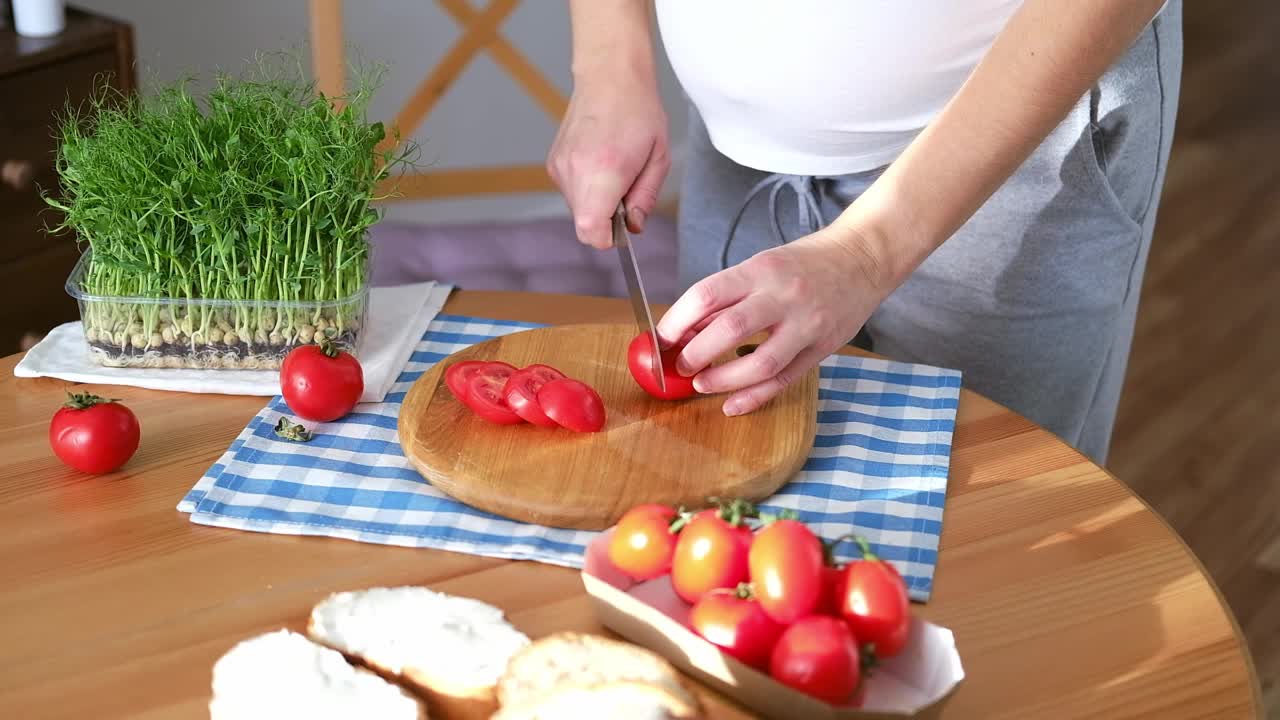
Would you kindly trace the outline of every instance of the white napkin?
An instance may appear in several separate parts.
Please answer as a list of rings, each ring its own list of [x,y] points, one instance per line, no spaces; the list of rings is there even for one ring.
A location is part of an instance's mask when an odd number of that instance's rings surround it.
[[[98,365],[90,360],[81,325],[78,321],[58,326],[24,356],[14,369],[17,377],[51,377],[82,383],[131,386],[170,391],[271,397],[279,394],[278,370],[255,370],[163,368],[115,368]],[[440,311],[453,286],[429,282],[400,286],[371,288],[360,358],[366,386],[360,402],[381,402],[405,365],[430,323]]]

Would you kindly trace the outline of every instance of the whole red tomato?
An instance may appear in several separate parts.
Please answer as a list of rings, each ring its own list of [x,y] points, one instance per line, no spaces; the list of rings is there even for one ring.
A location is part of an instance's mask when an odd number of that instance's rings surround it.
[[[675,400],[690,397],[696,393],[691,378],[680,375],[675,368],[675,361],[682,347],[673,347],[660,352],[666,390],[660,387],[652,365],[653,342],[649,332],[643,332],[635,337],[629,344],[627,357],[629,369],[633,377],[643,390],[654,397],[665,400]]]
[[[824,560],[821,542],[808,527],[798,520],[782,519],[769,524],[757,533],[749,553],[749,571],[756,598],[766,613],[777,622],[787,625],[815,612],[821,599]]]
[[[772,651],[784,627],[770,619],[753,599],[745,598],[734,592],[717,590],[706,594],[691,608],[690,625],[698,634],[745,664],[767,671]]]
[[[847,564],[842,572],[837,595],[839,611],[861,643],[871,646],[871,651],[879,658],[892,657],[900,652],[908,640],[911,622],[910,600],[905,583],[895,567],[874,555],[865,539],[858,537],[857,541],[861,548],[863,557]]]
[[[718,509],[699,511],[680,531],[672,562],[672,582],[674,590],[682,599],[691,604],[695,603],[706,593],[719,588],[735,588],[749,577],[748,556],[752,541],[752,530],[744,524],[733,524],[722,518]]]
[[[325,338],[317,345],[303,345],[294,349],[285,357],[280,370],[281,393],[289,408],[299,417],[320,422],[328,422],[346,415],[357,403],[364,389],[363,370],[357,359],[348,352],[340,350]]]
[[[821,574],[821,584],[822,588],[819,601],[815,611],[816,613],[839,617],[841,616],[840,586],[844,577],[844,566],[827,564],[823,566]]]
[[[86,473],[99,474],[114,471],[126,463],[137,450],[140,440],[140,426],[134,413],[116,400],[109,400],[90,394],[69,394],[67,402],[53,416],[49,430],[49,441],[56,456],[65,464]]]
[[[610,559],[616,567],[637,580],[647,580],[661,576],[670,570],[677,537],[670,529],[677,512],[674,508],[659,504],[643,504],[630,509],[620,518],[613,531],[608,547]]]
[[[779,638],[772,652],[770,663],[770,675],[779,682],[833,705],[845,705],[857,699],[861,675],[861,666],[857,640],[854,634],[843,620],[823,615],[812,615],[801,619],[788,627]]]

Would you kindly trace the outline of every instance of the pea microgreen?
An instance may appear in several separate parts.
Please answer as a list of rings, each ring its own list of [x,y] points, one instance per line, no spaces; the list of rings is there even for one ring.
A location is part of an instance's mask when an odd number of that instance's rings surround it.
[[[239,77],[220,73],[202,98],[191,90],[192,80],[176,81],[144,96],[123,96],[103,84],[84,108],[69,108],[57,127],[59,192],[45,192],[45,201],[62,215],[52,233],[71,231],[88,251],[78,290],[95,300],[81,305],[87,340],[97,348],[139,355],[155,350],[188,357],[211,350],[239,356],[270,355],[278,359],[290,346],[326,338],[346,347],[352,344],[364,307],[364,293],[369,261],[368,228],[380,219],[378,190],[397,166],[408,165],[417,145],[397,142],[387,150],[383,124],[368,120],[369,105],[383,69],[357,70],[351,93],[332,99],[318,92],[294,54],[259,55]]]

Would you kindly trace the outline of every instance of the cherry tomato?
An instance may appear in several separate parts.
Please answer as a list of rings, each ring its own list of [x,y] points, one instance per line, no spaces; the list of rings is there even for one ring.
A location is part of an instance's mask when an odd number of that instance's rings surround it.
[[[795,622],[782,633],[773,649],[770,662],[770,675],[779,682],[833,705],[845,705],[856,698],[861,678],[860,659],[856,637],[843,620],[823,615],[811,615]]]
[[[815,613],[837,617],[841,617],[840,590],[840,585],[844,576],[844,566],[824,565],[821,574],[821,580],[822,590]]]
[[[595,432],[603,428],[606,420],[606,412],[601,397],[592,387],[578,380],[565,377],[548,382],[537,391],[537,401],[544,413],[558,424],[576,432]]]
[[[475,414],[490,423],[505,425],[522,423],[523,419],[508,407],[503,392],[506,382],[517,371],[514,367],[505,363],[495,361],[486,363],[472,372],[467,384],[465,402]]]
[[[454,396],[465,404],[467,389],[467,384],[470,378],[486,362],[476,360],[455,362],[445,370],[444,379],[447,386]]]
[[[879,659],[898,655],[908,640],[911,622],[910,598],[904,581],[895,567],[872,554],[866,540],[857,538],[863,549],[863,557],[848,563],[842,573],[838,598],[840,612],[861,643],[871,645],[871,650]]]
[[[750,548],[749,559],[750,578],[758,601],[769,616],[779,623],[789,624],[815,612],[822,595],[822,570],[824,561],[821,543],[808,527],[796,520],[782,519],[769,524],[758,532]]]
[[[86,473],[99,474],[114,471],[126,463],[137,450],[140,440],[140,425],[132,411],[115,400],[109,400],[90,394],[69,394],[68,400],[53,416],[49,429],[49,442],[55,454],[64,464]]]
[[[752,543],[752,530],[744,525],[733,525],[720,517],[718,509],[709,509],[697,513],[680,532],[672,562],[672,582],[674,590],[686,602],[694,604],[705,594],[718,588],[735,588],[749,578],[748,554]]]
[[[699,635],[747,665],[767,671],[773,649],[784,627],[770,619],[753,599],[743,598],[729,591],[713,591],[702,596],[691,609],[690,624]]]
[[[669,572],[678,536],[669,529],[678,512],[673,507],[659,504],[643,504],[628,510],[619,520],[614,529],[609,546],[609,556],[614,565],[627,574],[637,580],[653,579]]]
[[[630,343],[628,349],[628,367],[633,377],[644,391],[656,398],[667,400],[683,399],[696,394],[691,378],[680,375],[675,368],[675,361],[682,347],[677,346],[661,352],[663,375],[665,379],[666,391],[662,390],[652,368],[653,341],[649,333],[645,332],[636,336]]]
[[[307,344],[295,348],[283,360],[280,370],[281,394],[291,410],[302,418],[322,422],[335,420],[349,413],[359,400],[364,388],[363,372],[360,364],[354,356],[324,339],[317,345]]]
[[[520,369],[510,376],[505,384],[503,393],[507,404],[515,413],[525,420],[536,425],[553,428],[559,425],[542,410],[537,398],[537,391],[548,382],[566,377],[558,369],[542,364],[533,364]]]

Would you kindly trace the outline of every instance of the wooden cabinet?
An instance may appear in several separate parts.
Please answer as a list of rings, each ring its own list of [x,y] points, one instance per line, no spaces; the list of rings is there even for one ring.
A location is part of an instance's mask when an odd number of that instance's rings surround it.
[[[57,191],[57,178],[54,167],[56,126],[70,104],[78,105],[89,97],[98,82],[105,78],[121,91],[133,92],[136,81],[131,27],[122,22],[69,7],[66,30],[54,38],[29,38],[15,35],[11,23],[0,23],[0,356],[15,352],[56,325],[79,317],[76,303],[64,290],[65,282],[80,252],[73,236],[48,234],[44,228],[58,224],[56,212],[42,201],[41,190]]]

